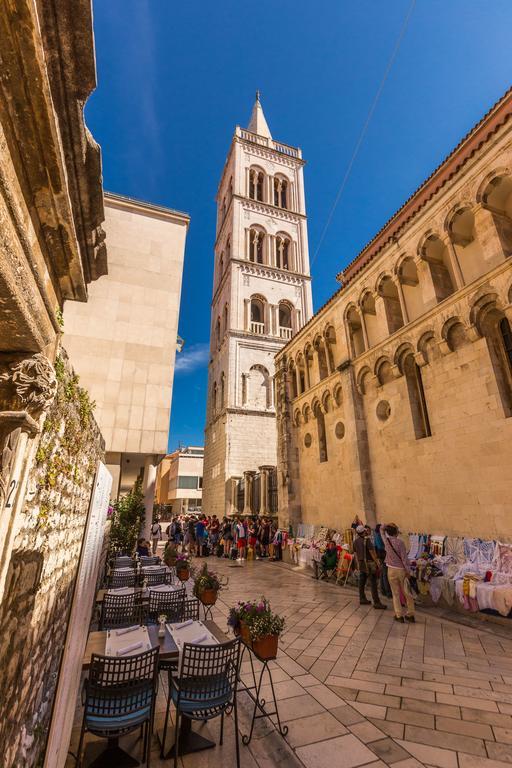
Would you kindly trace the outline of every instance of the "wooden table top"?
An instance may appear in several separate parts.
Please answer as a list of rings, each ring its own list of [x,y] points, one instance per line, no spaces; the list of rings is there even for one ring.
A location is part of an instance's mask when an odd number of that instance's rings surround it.
[[[151,625],[147,627],[150,639],[153,647],[160,646],[159,659],[164,660],[172,661],[178,659],[178,650],[170,633],[166,631],[164,638],[158,638],[158,625]],[[91,657],[93,653],[103,655],[105,654],[107,631],[97,631],[89,633],[81,669],[86,670],[90,668]],[[204,623],[207,628],[221,643],[231,640],[213,621],[205,621]]]

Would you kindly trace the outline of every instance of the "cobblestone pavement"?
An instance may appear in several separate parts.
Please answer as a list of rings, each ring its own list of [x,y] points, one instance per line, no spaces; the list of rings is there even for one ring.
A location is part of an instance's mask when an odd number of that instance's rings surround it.
[[[224,628],[228,608],[238,600],[266,595],[271,601],[273,609],[286,616],[287,626],[276,661],[271,663],[281,718],[290,728],[285,741],[266,721],[259,720],[249,747],[241,746],[241,765],[245,768],[352,768],[358,766],[413,768],[423,765],[439,768],[510,768],[512,761],[512,628],[481,623],[473,627],[432,615],[427,610],[417,613],[417,624],[394,623],[392,610],[376,611],[370,606],[360,607],[355,591],[318,581],[288,565],[257,561],[238,567],[217,558],[207,561],[212,568],[229,576],[229,587],[221,592],[214,618]],[[232,717],[226,720],[224,745],[179,760],[184,768],[235,765]],[[248,695],[240,693],[240,732],[246,734],[249,721]],[[194,728],[218,741],[218,721]],[[163,684],[159,694],[157,724],[161,724],[166,692]],[[159,759],[155,736],[151,765],[157,767],[172,764]],[[242,672],[245,680],[250,667],[244,661]],[[262,694],[268,698],[268,686]]]

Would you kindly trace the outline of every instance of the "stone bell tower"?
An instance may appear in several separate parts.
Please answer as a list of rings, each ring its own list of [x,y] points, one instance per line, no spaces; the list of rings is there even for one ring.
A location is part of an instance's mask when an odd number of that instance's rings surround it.
[[[258,91],[248,129],[236,127],[218,189],[213,296],[212,302],[210,354],[203,487],[203,509],[206,513],[221,515],[234,513],[234,486],[244,473],[276,465],[277,443],[274,384],[274,356],[312,316],[312,305],[303,174],[304,163],[300,149],[273,140],[264,115]]]

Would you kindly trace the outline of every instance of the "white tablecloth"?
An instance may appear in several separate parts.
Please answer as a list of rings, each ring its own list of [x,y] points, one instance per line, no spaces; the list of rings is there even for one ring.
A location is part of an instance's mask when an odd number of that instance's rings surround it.
[[[121,654],[121,656],[129,656],[139,654],[150,649],[152,647],[150,638],[146,627],[139,626],[132,631],[119,634],[120,630],[108,630],[105,652],[106,656],[118,656],[119,651],[130,646],[141,644],[136,648],[134,648],[125,654]]]

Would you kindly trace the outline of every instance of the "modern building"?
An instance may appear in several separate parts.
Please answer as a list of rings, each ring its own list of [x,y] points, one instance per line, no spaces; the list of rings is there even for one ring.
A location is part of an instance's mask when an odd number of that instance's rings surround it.
[[[191,446],[185,448],[181,448],[166,456],[162,460],[158,466],[157,471],[155,501],[159,506],[165,518],[178,514],[201,511],[202,505],[203,467],[204,447]]]
[[[342,286],[277,356],[278,463],[280,523],[323,525],[343,530],[357,514],[371,523],[394,520],[404,531],[512,540],[510,477],[512,451],[512,94],[510,90],[479,122],[338,277]]]
[[[105,197],[105,229],[109,252],[109,270],[90,291],[88,304],[77,308],[71,304],[66,306],[64,317],[64,343],[76,370],[96,403],[95,413],[106,443],[106,462],[114,478],[114,495],[128,490],[138,477],[143,477],[145,486],[152,487],[158,461],[167,451],[174,371],[185,244],[189,220],[188,215],[163,207],[108,193]]]
[[[272,139],[258,93],[248,128],[236,127],[218,189],[213,297],[211,308],[211,335],[205,453],[203,508],[209,514],[231,514],[236,508],[237,483],[246,475],[245,491],[250,491],[251,479],[259,468],[276,466],[277,452],[274,387],[274,356],[312,315],[312,308],[303,171],[304,162],[301,150]]]

